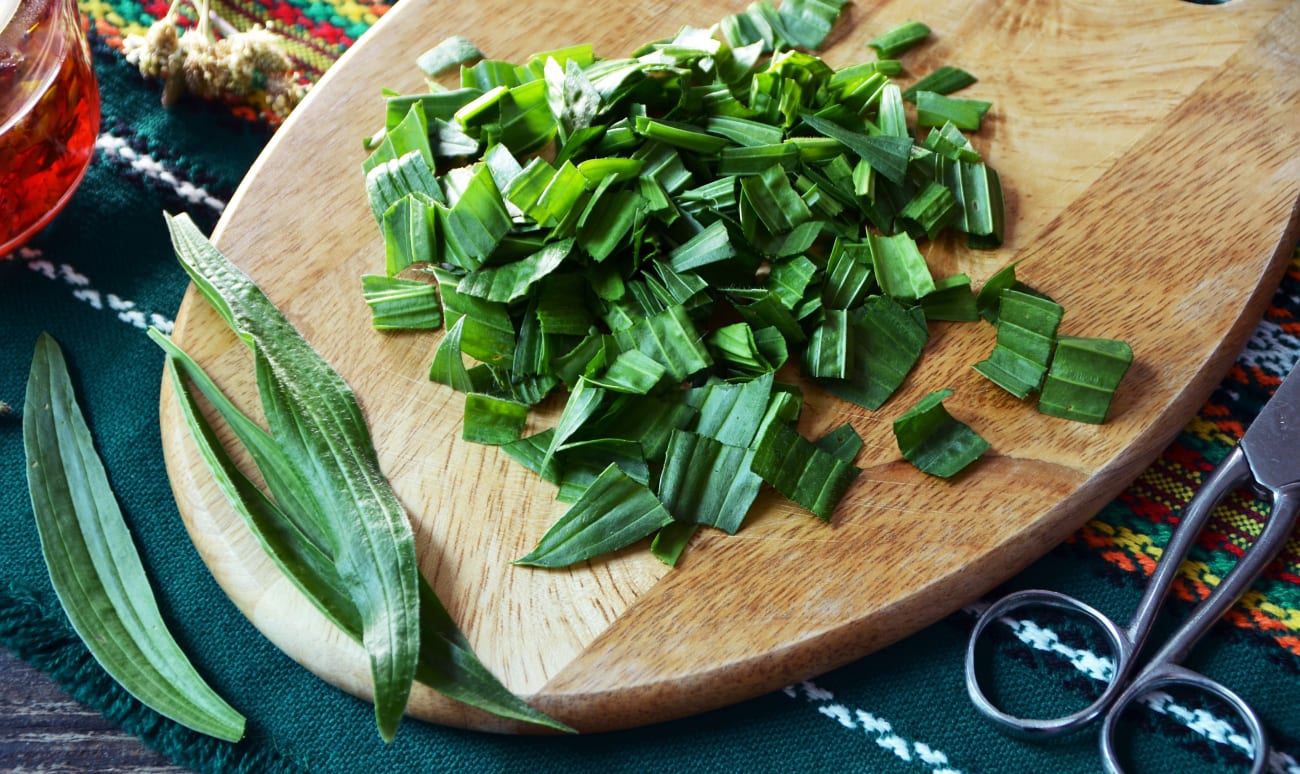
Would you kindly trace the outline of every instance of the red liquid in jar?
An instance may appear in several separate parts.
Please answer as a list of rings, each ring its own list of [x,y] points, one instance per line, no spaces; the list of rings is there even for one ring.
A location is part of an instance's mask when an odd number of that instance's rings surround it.
[[[74,0],[23,0],[0,35],[0,257],[17,247],[49,221],[70,198],[91,160],[100,120],[98,91],[87,45],[82,34]]]

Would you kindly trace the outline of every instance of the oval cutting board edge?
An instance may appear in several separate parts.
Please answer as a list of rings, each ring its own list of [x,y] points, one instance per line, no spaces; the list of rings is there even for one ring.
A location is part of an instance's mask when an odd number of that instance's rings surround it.
[[[737,538],[700,537],[678,569],[668,572],[632,553],[517,587],[496,564],[518,554],[489,528],[457,523],[453,531],[422,518],[424,506],[443,502],[422,484],[428,442],[408,433],[376,432],[386,470],[414,514],[425,571],[490,668],[541,708],[587,732],[659,722],[742,700],[844,664],[933,622],[1022,568],[1067,536],[1148,464],[1210,395],[1260,318],[1295,243],[1299,129],[1290,118],[1300,106],[1294,74],[1300,30],[1297,2],[1237,0],[1223,7],[1238,25],[1228,30],[1202,25],[1205,7],[1143,9],[1187,52],[1189,38],[1204,37],[1210,55],[1188,65],[1177,52],[1132,46],[1132,18],[1106,36],[1109,0],[1081,9],[1031,0],[943,10],[941,0],[857,8],[852,25],[826,55],[856,60],[864,34],[905,18],[942,19],[934,52],[917,57],[940,56],[989,78],[983,95],[1010,106],[985,132],[998,168],[1015,170],[1010,206],[1016,220],[1001,257],[1022,257],[1026,279],[1042,282],[1066,308],[1073,333],[1131,338],[1139,354],[1105,427],[1052,425],[1050,436],[969,372],[969,345],[989,342],[977,331],[940,329],[926,364],[960,387],[949,408],[961,418],[995,416],[994,454],[959,485],[1003,517],[990,527],[987,514],[942,503],[933,484],[870,446],[860,480],[830,527],[789,519],[789,510],[765,509]],[[407,388],[398,407],[383,389],[392,368],[419,369],[431,350],[416,337],[391,337],[375,346],[335,327],[357,325],[355,276],[373,269],[375,238],[351,147],[380,116],[373,89],[358,88],[399,67],[404,83],[377,83],[414,89],[407,67],[420,35],[464,33],[471,19],[492,9],[404,0],[334,67],[271,142],[229,205],[214,236],[351,382],[377,428],[419,414],[415,402],[449,400]],[[227,595],[271,641],[315,673],[359,697],[370,695],[363,653],[325,621],[276,570],[223,501],[193,450],[166,382],[160,411],[169,476],[194,543]],[[1009,74],[1005,50],[1028,51],[1052,36],[1071,40],[1080,61],[1108,61],[1109,46],[1134,51],[1128,71],[1160,76],[1168,95],[1134,84],[1125,96],[1140,101],[1095,121],[1109,146],[1082,144],[1067,158],[1043,136],[1060,106],[1028,111],[1015,94],[1035,94],[1032,81],[1004,94],[995,84],[1070,66],[1073,52],[1049,51],[1062,61],[1020,60]],[[242,407],[257,406],[245,353],[191,288],[176,319],[175,333]],[[545,1],[527,8],[521,34],[485,28],[484,51],[510,59],[559,43]],[[416,685],[409,713],[448,725],[512,732],[536,730],[470,710]],[[594,36],[602,53],[674,31],[628,6],[626,26],[611,25]],[[879,449],[886,444],[879,422],[819,403],[816,424],[853,421]],[[285,174],[317,158],[321,177],[311,191],[284,189]],[[496,507],[555,509],[542,491],[526,486]],[[1090,255],[1125,280],[1098,286],[1107,269],[1051,261],[1053,255]],[[491,468],[500,460],[450,440],[438,454],[450,462],[467,453]],[[1048,183],[1025,172],[1055,153],[1063,178]],[[950,262],[982,278],[991,267],[959,249]],[[912,379],[899,398],[912,401],[930,387],[929,376]],[[1237,238],[1192,231],[1212,222],[1230,225]],[[1151,251],[1137,260],[1133,238],[1150,229]],[[464,568],[482,568],[484,592],[465,579]],[[525,543],[546,526],[534,519],[522,522]],[[737,6],[719,2],[691,11],[694,17]],[[787,550],[823,540],[824,555]],[[1213,119],[1224,104],[1236,111],[1235,123]],[[312,122],[338,116],[333,136]],[[541,596],[510,597],[521,588]],[[1150,328],[1178,333],[1164,340]]]

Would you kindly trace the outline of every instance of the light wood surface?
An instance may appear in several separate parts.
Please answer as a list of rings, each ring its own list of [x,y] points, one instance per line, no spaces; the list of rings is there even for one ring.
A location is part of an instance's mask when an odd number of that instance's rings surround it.
[[[1020,259],[1019,276],[1065,305],[1064,334],[1124,338],[1137,356],[1103,427],[1051,419],[993,387],[969,368],[991,348],[994,331],[985,324],[936,325],[922,362],[895,399],[878,413],[859,410],[810,389],[801,430],[811,435],[848,420],[866,437],[861,474],[829,526],[771,496],[737,536],[701,534],[671,572],[642,547],[561,572],[512,567],[564,510],[553,491],[496,450],[459,440],[462,396],[425,379],[440,334],[381,334],[370,331],[358,277],[382,270],[382,246],[364,197],[360,141],[382,123],[381,88],[418,89],[414,57],[450,34],[468,35],[488,56],[517,61],[535,51],[588,41],[607,58],[741,9],[744,2],[598,2],[575,14],[567,2],[403,0],[328,75],[273,140],[232,201],[214,235],[220,247],[254,277],[355,389],[374,432],[382,462],[415,525],[422,567],[486,664],[512,689],[584,732],[629,727],[694,713],[752,697],[849,662],[931,623],[1007,578],[1070,534],[1144,469],[1207,398],[1261,316],[1295,243],[1300,162],[1300,2],[1237,0],[1216,7],[1169,0],[923,0],[854,5],[823,55],[836,68],[872,57],[864,41],[908,18],[933,28],[933,40],[904,60],[913,75],[953,63],[981,78],[965,94],[995,105],[975,143],[1002,175],[1010,223],[1005,247],[986,253],[943,242],[927,249],[938,275],[966,270],[978,284],[1008,262]],[[183,427],[166,384],[161,413],[170,476],[192,538],[223,588],[263,633],[305,666],[348,692],[368,696],[365,660],[357,647],[328,626],[266,559],[215,490]],[[955,387],[946,407],[992,441],[992,450],[971,474],[946,482],[924,476],[899,459],[889,422],[927,391]],[[176,321],[175,335],[246,408],[257,406],[249,356],[191,290]],[[510,732],[522,729],[453,704],[419,687],[410,713],[439,723]]]

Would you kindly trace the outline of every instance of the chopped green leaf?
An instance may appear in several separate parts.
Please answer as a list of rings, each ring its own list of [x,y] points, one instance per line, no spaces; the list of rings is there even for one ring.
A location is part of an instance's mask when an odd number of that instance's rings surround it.
[[[770,427],[756,451],[752,461],[752,470],[782,494],[826,521],[830,521],[833,510],[849,486],[861,471],[853,465],[818,447],[785,425],[776,424]]]
[[[917,111],[917,126],[940,127],[950,122],[959,129],[975,131],[979,129],[982,119],[991,107],[992,103],[979,100],[955,98],[929,91],[916,91],[915,96]]]
[[[892,59],[923,41],[928,37],[931,31],[927,25],[916,21],[908,21],[893,28],[869,41],[867,45],[876,51],[877,55],[880,59]]]
[[[610,464],[587,489],[578,501],[547,531],[533,551],[517,560],[515,564],[551,568],[565,567],[630,545],[672,522],[672,517],[649,488],[624,473],[616,465]]]
[[[953,393],[952,389],[943,389],[931,393],[893,422],[894,433],[903,457],[923,472],[944,478],[952,477],[976,460],[991,446],[968,426],[952,417],[943,406],[943,401]]]
[[[372,311],[372,326],[377,330],[436,329],[442,326],[442,314],[435,285],[419,280],[379,275],[363,275],[362,280],[363,298]]]
[[[472,42],[463,36],[454,35],[445,39],[437,45],[417,57],[416,64],[426,77],[433,78],[452,68],[482,59],[484,55]]]
[[[852,463],[865,445],[864,441],[851,424],[845,423],[813,442],[818,448],[848,463]]]
[[[927,264],[914,239],[905,233],[888,236],[869,233],[867,239],[876,280],[885,294],[899,301],[915,301],[935,291],[935,284]]]
[[[872,410],[878,410],[901,385],[919,359],[928,335],[925,321],[885,295],[869,297],[862,308],[856,312],[854,320],[854,351],[852,357],[852,370],[848,379],[822,379],[817,382],[835,396]]]
[[[707,436],[684,431],[675,431],[671,436],[659,485],[659,498],[676,521],[714,527],[733,535],[737,531],[759,491],[762,481],[749,467],[755,453],[751,448],[725,444]]]
[[[485,299],[489,301],[510,303],[524,297],[532,285],[559,267],[571,251],[575,240],[570,238],[547,244],[535,253],[521,260],[497,266],[485,266],[470,272],[460,279],[456,289],[458,293]]]
[[[1127,343],[1112,339],[1060,336],[1057,342],[1050,369],[1044,382],[1038,405],[1039,411],[1049,415],[1099,425],[1104,422],[1114,393],[1133,360],[1133,351]]]
[[[977,79],[972,75],[961,68],[945,65],[929,73],[907,89],[901,93],[903,99],[912,102],[916,102],[916,96],[919,92],[926,91],[942,95],[951,94],[975,83]]]
[[[1003,290],[1000,296],[996,343],[988,358],[974,365],[975,370],[1022,400],[1039,389],[1051,358],[1058,326],[1063,314],[1061,306],[1047,299],[1014,290]]]
[[[935,290],[921,298],[921,305],[928,320],[943,320],[971,322],[979,319],[975,296],[971,291],[971,285],[969,277],[963,273],[937,280]]]
[[[462,436],[464,440],[491,445],[503,445],[518,440],[527,419],[528,407],[523,404],[485,394],[471,393],[466,395]]]

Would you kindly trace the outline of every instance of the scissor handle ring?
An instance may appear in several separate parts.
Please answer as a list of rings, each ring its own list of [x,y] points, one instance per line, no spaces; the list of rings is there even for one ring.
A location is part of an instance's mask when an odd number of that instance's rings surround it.
[[[1133,652],[1133,646],[1126,634],[1109,618],[1094,608],[1072,597],[1051,590],[1027,590],[1010,594],[992,605],[977,620],[968,644],[965,662],[965,682],[971,701],[981,714],[1021,737],[1038,738],[1060,735],[1079,729],[1099,717],[1120,692]],[[1062,717],[1042,719],[1017,717],[1003,711],[985,695],[976,672],[976,647],[983,633],[989,625],[1013,610],[1031,606],[1045,606],[1079,613],[1091,620],[1107,636],[1115,656],[1115,668],[1110,682],[1100,697],[1080,711]]]
[[[1175,664],[1163,663],[1151,667],[1140,674],[1115,701],[1113,708],[1105,715],[1100,737],[1100,753],[1108,774],[1124,774],[1115,751],[1115,739],[1119,718],[1133,702],[1155,691],[1172,686],[1187,686],[1215,695],[1231,706],[1248,727],[1251,744],[1251,774],[1264,774],[1268,759],[1268,745],[1265,731],[1260,717],[1239,695],[1221,684],[1203,675]]]

